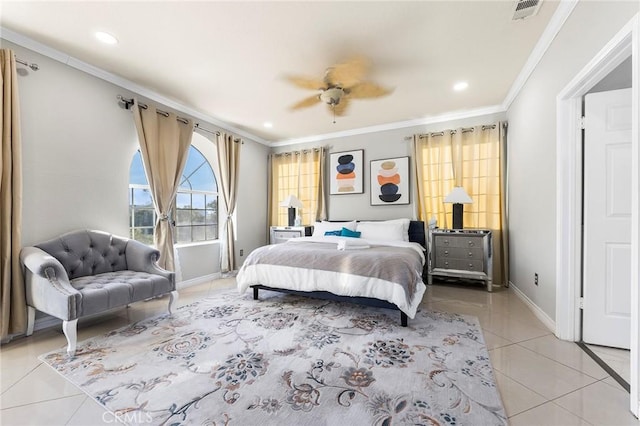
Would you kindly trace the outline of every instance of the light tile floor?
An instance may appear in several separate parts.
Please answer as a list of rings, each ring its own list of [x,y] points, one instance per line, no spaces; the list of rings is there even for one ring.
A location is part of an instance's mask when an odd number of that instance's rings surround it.
[[[511,425],[607,425],[616,426],[640,424],[629,411],[629,395],[575,344],[558,340],[531,312],[510,289],[502,289],[489,293],[479,287],[429,285],[423,303],[424,308],[473,315],[479,318],[493,365],[497,381]],[[114,418],[91,399],[37,359],[39,355],[65,345],[64,335],[57,328],[39,331],[27,338],[20,338],[0,347],[0,425],[102,425],[116,423]],[[166,308],[166,298],[138,304],[80,323],[78,341],[163,312]],[[234,286],[234,278],[215,281],[181,290],[178,304],[183,305],[207,296],[216,289]]]

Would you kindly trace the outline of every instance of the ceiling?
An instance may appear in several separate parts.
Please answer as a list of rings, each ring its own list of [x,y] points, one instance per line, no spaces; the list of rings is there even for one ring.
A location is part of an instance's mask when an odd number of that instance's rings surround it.
[[[497,106],[502,104],[558,6],[558,1],[545,0],[537,15],[522,20],[512,21],[514,1],[469,1],[357,2],[315,1],[204,2],[178,1],[60,2],[0,1],[1,26],[150,90],[202,114],[267,142],[283,141],[396,123]],[[327,66],[347,60],[356,55],[364,55],[373,63],[366,79],[394,90],[387,97],[352,101],[346,116],[333,118],[326,106],[319,104],[303,110],[291,111],[289,107],[314,92],[292,86],[283,77],[290,74],[321,78]],[[101,44],[93,35],[100,30],[114,35],[120,42],[115,45]],[[457,81],[468,81],[468,90],[456,93],[452,88]],[[272,122],[273,128],[265,128],[263,122]]]

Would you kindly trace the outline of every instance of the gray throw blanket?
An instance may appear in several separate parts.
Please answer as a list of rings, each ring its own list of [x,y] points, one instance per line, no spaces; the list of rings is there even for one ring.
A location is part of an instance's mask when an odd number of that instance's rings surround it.
[[[243,264],[247,266],[263,264],[331,271],[376,278],[400,284],[404,289],[409,303],[416,290],[417,283],[421,281],[422,269],[422,260],[419,254],[412,248],[383,246],[374,246],[370,248],[360,249],[337,250],[336,244],[313,242],[298,242],[265,246],[257,249],[248,256]]]

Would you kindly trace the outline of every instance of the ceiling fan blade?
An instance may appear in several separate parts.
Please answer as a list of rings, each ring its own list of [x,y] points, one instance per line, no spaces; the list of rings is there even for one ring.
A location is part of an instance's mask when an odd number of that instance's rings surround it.
[[[362,82],[351,87],[348,91],[348,95],[352,98],[372,98],[385,96],[391,93],[393,90],[388,89],[371,82]]]
[[[349,99],[343,97],[337,105],[335,105],[334,109],[336,117],[337,116],[342,116],[346,115],[346,112],[349,106]]]
[[[326,88],[326,84],[323,80],[312,78],[303,77],[295,76],[286,76],[285,78],[291,83],[299,87],[304,89],[319,90]]]
[[[335,65],[327,69],[324,80],[329,85],[347,88],[351,87],[359,83],[369,69],[369,60],[362,56],[358,56],[344,63]]]
[[[321,102],[319,96],[317,95],[313,95],[298,102],[290,107],[291,110],[299,109],[309,107]]]

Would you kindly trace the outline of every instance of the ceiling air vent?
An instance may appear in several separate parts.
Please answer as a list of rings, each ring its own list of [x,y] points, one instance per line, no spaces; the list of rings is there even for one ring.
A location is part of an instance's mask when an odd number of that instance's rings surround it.
[[[512,19],[517,20],[522,19],[536,15],[541,5],[542,0],[516,0],[514,7],[514,11]]]

